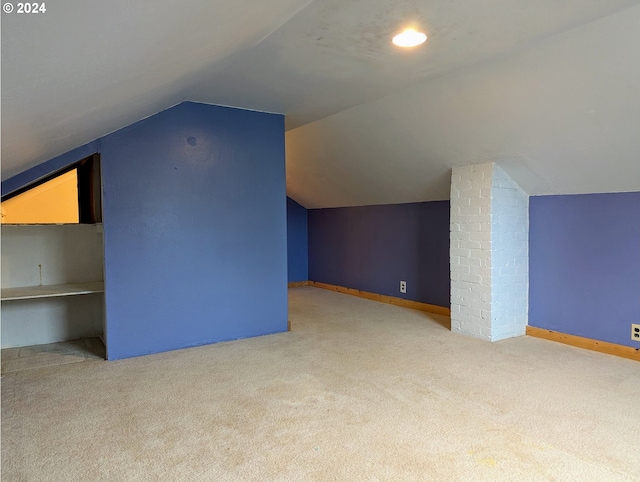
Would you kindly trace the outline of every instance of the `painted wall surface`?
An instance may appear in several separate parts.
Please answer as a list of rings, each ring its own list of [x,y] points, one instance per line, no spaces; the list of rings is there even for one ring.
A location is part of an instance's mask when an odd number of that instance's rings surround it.
[[[640,323],[640,192],[627,193],[530,197],[530,300],[529,325],[609,342],[640,348],[640,344],[631,340],[631,323]]]
[[[2,225],[2,253],[1,274],[2,288],[20,287],[101,281],[103,277],[103,244],[102,225],[71,224],[67,225]],[[43,344],[94,336],[102,336],[104,328],[104,298],[102,294],[85,295],[43,299],[7,301],[2,302],[2,348]]]
[[[437,201],[433,202],[309,210],[309,279],[316,281],[448,307],[450,302],[449,243],[449,201]],[[407,294],[401,294],[399,290],[400,279],[407,281]]]
[[[104,296],[100,293],[86,295],[2,302],[2,333],[1,348],[7,348],[37,345],[77,339],[103,336],[104,320]]]
[[[221,341],[287,331],[287,290],[286,211],[283,116],[194,103],[182,104],[109,135],[100,141],[103,188],[103,207],[108,359],[117,359]]]
[[[7,200],[2,203],[2,223],[27,224],[70,223],[79,223],[79,218],[77,170],[74,169],[70,171]]]
[[[103,280],[103,225],[77,224],[67,225],[2,225],[1,283],[3,288],[90,282]]]
[[[288,282],[307,281],[308,279],[308,217],[306,209],[291,198],[287,197],[287,240],[288,262]]]

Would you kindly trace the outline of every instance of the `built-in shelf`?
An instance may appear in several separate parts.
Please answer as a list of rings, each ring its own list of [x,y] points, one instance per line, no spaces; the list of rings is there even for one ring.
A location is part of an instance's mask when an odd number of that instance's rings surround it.
[[[104,292],[104,284],[102,281],[92,282],[31,287],[1,288],[1,301],[23,300],[70,296]]]

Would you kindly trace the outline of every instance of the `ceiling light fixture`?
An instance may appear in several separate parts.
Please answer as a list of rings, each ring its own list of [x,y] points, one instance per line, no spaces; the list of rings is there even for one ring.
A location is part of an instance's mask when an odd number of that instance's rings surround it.
[[[393,37],[392,41],[396,46],[403,47],[414,47],[423,43],[426,41],[427,37],[424,33],[417,31],[413,29],[406,29],[401,33]]]

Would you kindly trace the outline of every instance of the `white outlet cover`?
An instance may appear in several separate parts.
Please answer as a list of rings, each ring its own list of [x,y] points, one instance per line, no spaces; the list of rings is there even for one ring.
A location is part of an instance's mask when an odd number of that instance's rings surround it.
[[[406,281],[400,281],[400,292],[402,293],[406,293]]]
[[[631,339],[634,341],[640,342],[640,324],[631,324]]]

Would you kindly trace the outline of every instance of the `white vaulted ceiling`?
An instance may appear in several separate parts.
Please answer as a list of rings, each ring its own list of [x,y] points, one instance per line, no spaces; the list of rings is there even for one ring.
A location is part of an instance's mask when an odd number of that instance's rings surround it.
[[[286,114],[287,130],[287,193],[309,208],[447,199],[451,166],[497,160],[530,194],[628,191],[640,189],[640,2],[627,0],[455,0],[293,0],[180,2],[168,0],[115,1],[58,1],[40,15],[2,14],[2,179],[8,177],[73,148],[185,100],[204,102]],[[424,45],[410,52],[391,45],[391,36],[408,23],[418,25],[430,37]]]

